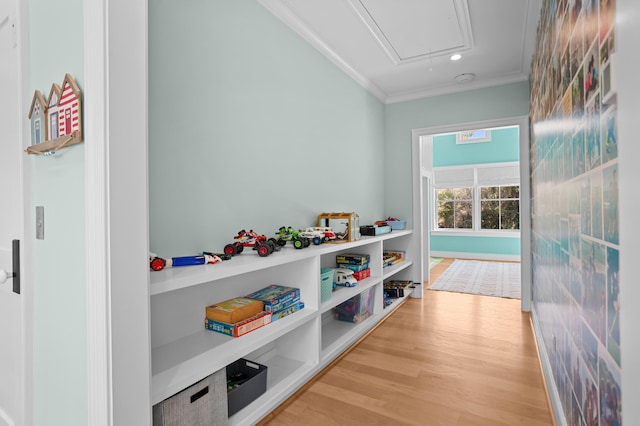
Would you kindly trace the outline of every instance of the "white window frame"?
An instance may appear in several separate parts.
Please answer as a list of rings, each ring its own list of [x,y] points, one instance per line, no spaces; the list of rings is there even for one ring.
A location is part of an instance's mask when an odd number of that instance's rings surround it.
[[[431,228],[433,233],[439,235],[474,236],[479,236],[486,237],[491,236],[516,238],[520,236],[520,229],[516,230],[493,230],[481,229],[480,188],[490,186],[511,186],[516,185],[521,186],[520,179],[519,162],[505,162],[501,163],[473,164],[468,165],[435,167],[433,169],[433,182],[431,198],[434,201]],[[473,201],[472,205],[473,219],[473,229],[438,228],[438,209],[437,189],[467,187],[472,185],[472,193]],[[480,169],[491,169],[504,168],[506,167],[517,167],[517,172],[513,177],[487,183],[480,183],[478,177]],[[473,170],[473,184],[461,184],[438,181],[436,177],[439,172],[455,172],[456,170],[461,172]],[[522,222],[519,227],[522,228]]]

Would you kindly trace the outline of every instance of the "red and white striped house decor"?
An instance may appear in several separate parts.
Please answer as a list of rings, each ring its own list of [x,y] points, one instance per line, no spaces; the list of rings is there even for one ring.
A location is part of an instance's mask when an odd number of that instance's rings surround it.
[[[27,153],[53,155],[55,151],[67,146],[82,142],[82,123],[81,92],[73,77],[67,72],[61,86],[53,83],[48,99],[44,101],[41,92],[37,90],[29,114],[32,130],[32,145],[25,150]],[[33,106],[41,103],[45,113],[45,123],[37,123],[38,117],[33,112],[38,110]],[[42,129],[42,133],[37,133],[34,129]]]

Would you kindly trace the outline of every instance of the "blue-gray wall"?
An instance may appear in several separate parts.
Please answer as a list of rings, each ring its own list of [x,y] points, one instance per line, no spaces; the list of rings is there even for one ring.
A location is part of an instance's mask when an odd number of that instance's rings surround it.
[[[318,214],[324,211],[356,211],[363,223],[370,223],[384,217],[384,105],[263,8],[255,1],[202,0],[189,2],[158,0],[149,3],[149,99],[150,249],[163,256],[191,255],[204,250],[220,251],[240,229],[250,229],[271,236],[283,225],[299,228],[315,225]]]
[[[86,320],[85,245],[85,217],[84,212],[85,192],[84,144],[77,144],[59,151],[54,157],[28,155],[32,170],[32,214],[37,206],[45,206],[45,240],[32,240],[34,257],[33,262],[33,357],[34,425],[46,425],[85,426],[87,422]],[[82,91],[83,75],[83,0],[64,0],[53,2],[46,0],[29,0],[31,80],[32,90],[40,89],[47,97],[52,83],[61,85],[66,73],[72,74]]]

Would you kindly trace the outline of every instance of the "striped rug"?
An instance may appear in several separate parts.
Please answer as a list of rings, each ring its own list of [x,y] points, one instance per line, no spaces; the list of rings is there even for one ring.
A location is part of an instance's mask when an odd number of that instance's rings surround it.
[[[474,260],[460,260],[456,259],[428,289],[501,297],[519,299],[521,294],[520,263],[478,261]]]

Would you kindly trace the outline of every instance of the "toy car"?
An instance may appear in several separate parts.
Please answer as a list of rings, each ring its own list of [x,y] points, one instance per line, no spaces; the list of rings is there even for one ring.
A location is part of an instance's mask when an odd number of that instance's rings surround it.
[[[336,268],[334,271],[334,284],[340,286],[353,287],[357,285],[357,281],[354,275],[354,271],[346,268]]]
[[[334,240],[338,237],[331,227],[309,227],[304,230],[300,230],[300,235],[310,240],[316,245],[332,240]]]
[[[250,231],[242,230],[234,237],[235,242],[228,244],[224,247],[224,253],[231,256],[242,253],[245,247],[251,247],[258,252],[258,256],[265,257],[276,251],[276,245],[272,242],[269,241],[265,235],[261,235],[251,230]]]
[[[310,240],[307,238],[301,236],[299,231],[292,227],[285,227],[283,226],[276,232],[277,238],[270,238],[269,241],[281,247],[286,245],[287,242],[290,241],[296,249],[299,249],[307,247],[310,245]]]

